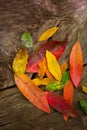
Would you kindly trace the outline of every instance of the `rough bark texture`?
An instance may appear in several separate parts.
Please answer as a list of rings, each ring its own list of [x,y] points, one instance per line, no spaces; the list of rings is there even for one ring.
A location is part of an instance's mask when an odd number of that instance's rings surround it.
[[[15,0],[0,0],[0,130],[19,130],[17,129],[26,130],[63,130],[61,129],[70,130],[78,130],[76,129],[82,130],[86,130],[87,128],[87,118],[81,110],[78,101],[81,99],[86,99],[87,101],[87,95],[84,94],[81,90],[81,86],[82,84],[87,85],[87,1],[85,0],[65,0],[67,1],[59,0],[43,0],[32,0],[34,1],[26,0],[19,0],[21,1]],[[36,108],[29,102],[25,99],[14,84],[13,75],[10,69],[9,70],[9,65],[11,65],[14,57],[20,47],[20,37],[23,32],[24,31],[29,30],[33,36],[34,42],[34,49],[37,44],[38,44],[37,40],[38,38],[41,34],[43,32],[50,27],[57,25],[56,26],[60,25],[60,27],[59,31],[51,38],[54,39],[63,40],[68,34],[68,43],[65,51],[63,55],[60,59],[59,62],[61,63],[69,60],[69,55],[72,47],[76,41],[77,39],[78,32],[80,32],[80,40],[82,49],[83,57],[83,72],[80,85],[78,89],[75,89],[75,91],[73,103],[74,107],[76,108],[79,115],[78,119],[74,119],[70,118],[68,122],[64,122],[63,117],[60,113],[57,112],[52,109],[52,113],[50,114],[46,114]]]

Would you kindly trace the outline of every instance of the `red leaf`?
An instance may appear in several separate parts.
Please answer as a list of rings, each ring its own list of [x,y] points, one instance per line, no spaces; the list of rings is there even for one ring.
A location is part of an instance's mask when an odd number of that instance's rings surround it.
[[[33,72],[34,73],[38,71],[38,66],[39,62],[44,58],[42,57],[45,57],[46,50],[48,50],[52,52],[56,57],[58,60],[59,58],[63,53],[65,49],[66,45],[66,44],[68,40],[66,38],[66,40],[62,42],[60,41],[52,41],[41,44],[33,55],[30,56],[28,62],[26,69],[27,72]]]
[[[19,76],[14,76],[15,80],[15,82],[17,86],[24,96],[32,103],[38,108],[45,112],[50,113],[50,109],[46,98],[43,91],[33,83],[33,82],[27,75],[23,74]]]
[[[73,82],[76,87],[78,87],[81,77],[82,73],[82,66],[83,62],[82,57],[82,53],[80,43],[77,41],[73,47],[70,55],[70,75]]]
[[[63,97],[56,93],[50,92],[46,92],[45,94],[49,104],[55,109],[60,112],[68,116],[75,117],[77,117],[77,113],[73,107],[68,103],[67,102]]]
[[[64,88],[63,92],[63,96],[66,101],[72,106],[73,95],[74,93],[74,88],[72,83],[71,80],[68,80]],[[64,120],[67,121],[68,120],[68,116],[66,115],[64,115]]]

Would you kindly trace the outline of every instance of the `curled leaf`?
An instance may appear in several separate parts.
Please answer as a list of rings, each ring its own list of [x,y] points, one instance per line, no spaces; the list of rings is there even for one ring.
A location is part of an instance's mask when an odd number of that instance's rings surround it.
[[[87,95],[87,87],[86,86],[82,86],[82,91],[86,93]]]
[[[85,100],[80,100],[80,105],[83,111],[87,114],[87,101]]]
[[[68,116],[75,117],[77,117],[77,113],[75,109],[68,103],[67,102],[64,98],[57,93],[51,92],[45,92],[45,94],[49,104],[55,109],[60,112]]]
[[[46,51],[46,56],[48,68],[50,72],[56,79],[56,80],[60,81],[62,77],[62,76],[59,64],[58,63],[55,56],[50,52],[48,51]]]
[[[33,43],[33,40],[31,34],[27,31],[28,32],[24,32],[21,37],[21,41],[24,43],[25,47],[30,48],[28,47],[32,47]]]
[[[42,79],[38,78],[36,78],[32,80],[37,86],[42,85],[46,85],[53,81],[52,79],[46,78],[40,78]]]
[[[54,27],[50,28],[43,33],[40,37],[38,41],[40,42],[46,40],[52,36],[54,35],[54,34],[58,29],[58,27]]]
[[[76,87],[78,87],[81,77],[82,73],[82,66],[83,62],[82,57],[82,52],[80,44],[81,43],[77,41],[73,47],[71,52],[70,55],[70,75],[73,82]]]
[[[46,72],[46,59],[44,57],[43,61],[42,59],[38,66],[38,74],[40,78],[43,78]]]
[[[50,113],[50,109],[46,98],[43,91],[33,83],[33,82],[27,75],[23,74],[19,76],[14,76],[15,80],[15,82],[17,86],[24,96],[32,103],[38,108],[43,111],[49,113]]]
[[[68,67],[68,65],[65,61],[64,63],[60,65],[61,70],[62,74],[62,76],[67,69]]]
[[[21,48],[16,55],[13,61],[12,66],[13,70],[16,75],[19,75],[24,73],[26,69],[26,66],[28,58],[28,50],[27,52],[26,48]]]

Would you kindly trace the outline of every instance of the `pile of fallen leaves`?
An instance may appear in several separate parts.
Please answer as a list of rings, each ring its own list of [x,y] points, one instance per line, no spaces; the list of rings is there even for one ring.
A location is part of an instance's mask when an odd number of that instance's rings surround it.
[[[68,43],[68,39],[67,37],[65,41],[59,41],[55,40],[42,43],[42,41],[44,41],[48,39],[58,31],[58,27],[52,27],[44,32],[40,37],[38,41],[41,42],[38,46],[33,54],[28,56],[28,48],[33,46],[33,40],[30,33],[25,31],[21,37],[23,44],[18,52],[15,57],[13,61],[12,67],[13,69],[15,82],[17,86],[23,95],[32,103],[38,108],[43,111],[47,113],[50,113],[50,106],[62,113],[65,121],[67,121],[68,117],[77,117],[77,113],[75,109],[72,105],[73,97],[74,93],[74,89],[78,87],[81,79],[83,63],[81,46],[80,45],[79,38],[72,48],[69,59],[69,66],[65,61],[61,66],[58,62],[59,57],[60,58],[64,51],[66,47],[67,41]],[[80,104],[84,112],[87,113],[87,101],[81,99]],[[28,76],[26,72],[33,73],[37,73],[38,76],[36,78],[32,79]],[[87,87],[83,86],[82,85],[82,90],[87,93]],[[54,91],[59,91],[61,90],[62,91],[62,95]],[[44,91],[41,87],[42,84],[44,87]]]

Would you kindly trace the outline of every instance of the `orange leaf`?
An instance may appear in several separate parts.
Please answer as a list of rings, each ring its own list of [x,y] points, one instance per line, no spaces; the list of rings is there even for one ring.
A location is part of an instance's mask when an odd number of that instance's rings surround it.
[[[72,106],[72,102],[73,98],[74,88],[72,83],[71,80],[68,80],[64,88],[63,96],[66,101]],[[68,116],[66,115],[64,115],[64,120],[67,121],[68,120]]]
[[[82,73],[82,66],[83,62],[82,57],[82,52],[81,48],[80,43],[78,40],[73,47],[70,55],[70,75],[73,82],[76,87],[78,87],[81,77]]]
[[[46,59],[44,57],[43,60],[40,61],[38,68],[38,74],[40,78],[43,78],[46,72]]]
[[[38,108],[45,112],[50,113],[50,109],[46,98],[43,91],[33,83],[33,82],[27,75],[23,74],[19,76],[14,76],[16,84],[19,89],[26,98]]]
[[[61,64],[60,67],[62,74],[63,75],[66,70],[67,70],[68,66],[69,65],[65,62]]]

